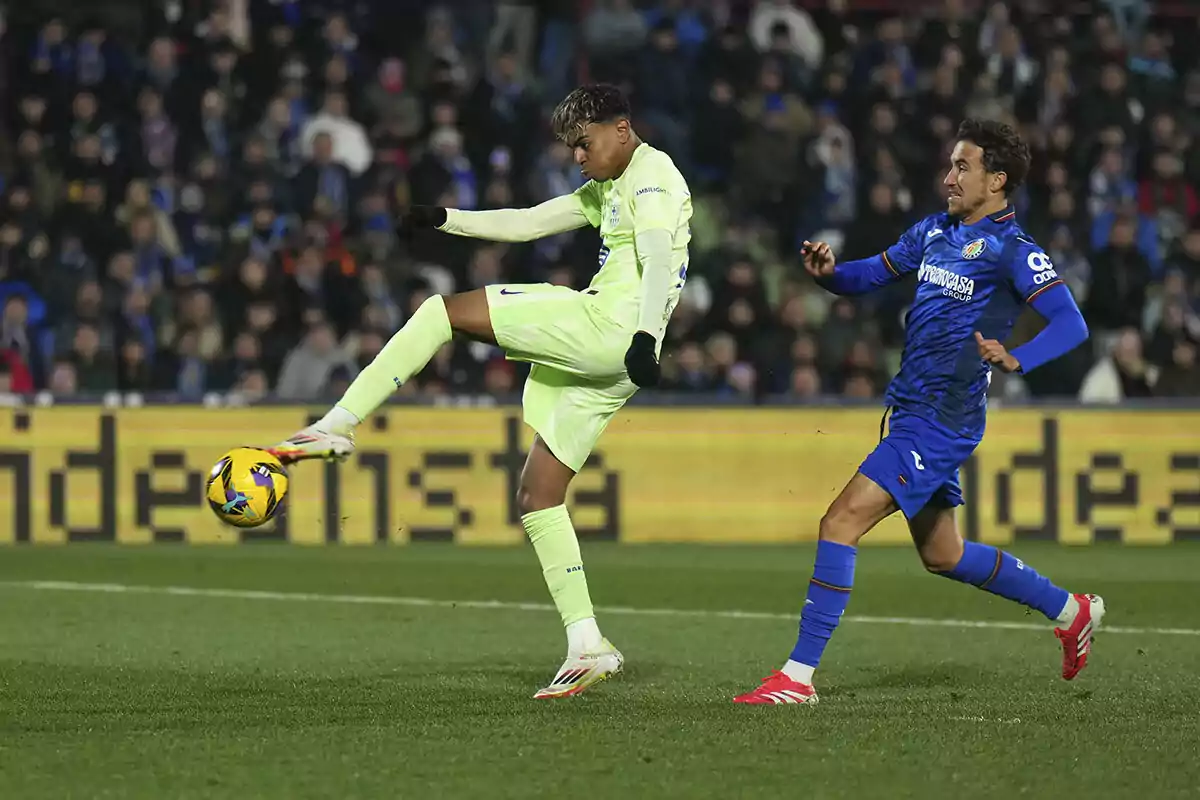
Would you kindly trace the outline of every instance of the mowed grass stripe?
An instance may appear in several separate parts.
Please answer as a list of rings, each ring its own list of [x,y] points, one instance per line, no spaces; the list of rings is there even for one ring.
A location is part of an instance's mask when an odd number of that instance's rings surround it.
[[[130,594],[304,603],[320,603],[508,611],[545,613],[557,611],[552,604],[487,600],[456,600],[380,595],[362,595],[166,586],[138,585],[113,583],[34,580],[0,582],[0,588],[52,592],[76,592],[110,594]],[[1040,623],[891,616],[846,615],[843,622],[858,624],[1035,631],[1046,631],[1049,623]],[[798,616],[794,613],[725,610],[646,608],[609,606],[597,608],[598,613],[611,615],[675,617],[740,620],[793,621]],[[1105,634],[1144,636],[1200,636],[1200,629],[1182,628],[1105,626],[1100,629]]]

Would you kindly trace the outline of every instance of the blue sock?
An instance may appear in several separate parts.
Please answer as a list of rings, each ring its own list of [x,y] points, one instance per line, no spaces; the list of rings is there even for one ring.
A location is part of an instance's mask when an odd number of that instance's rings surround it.
[[[853,582],[856,554],[855,547],[822,540],[818,543],[815,564],[801,616],[798,640],[790,656],[791,660],[814,668],[818,666],[823,652],[847,606]]]
[[[973,585],[986,591],[1017,602],[1039,611],[1051,620],[1055,620],[1065,607],[1070,594],[1058,586],[1015,557],[992,546],[973,542],[964,542],[964,555],[952,571],[940,574],[957,581]]]

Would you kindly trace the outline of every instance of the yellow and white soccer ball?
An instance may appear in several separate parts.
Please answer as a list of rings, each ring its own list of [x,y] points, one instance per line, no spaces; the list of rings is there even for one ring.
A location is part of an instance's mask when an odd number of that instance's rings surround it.
[[[253,528],[264,524],[274,517],[280,508],[288,489],[289,479],[286,471],[279,459],[264,450],[244,447],[230,450],[212,468],[206,486],[206,497],[214,513],[226,524],[241,528]]]

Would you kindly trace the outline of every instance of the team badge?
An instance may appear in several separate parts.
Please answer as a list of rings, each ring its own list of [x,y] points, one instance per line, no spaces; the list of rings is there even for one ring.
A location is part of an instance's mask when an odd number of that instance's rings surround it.
[[[969,260],[978,258],[986,249],[986,241],[983,239],[976,239],[963,246],[961,253],[963,258]]]
[[[609,222],[610,228],[614,228],[618,226],[620,217],[619,209],[619,205],[617,202],[613,202],[610,206],[609,211]]]

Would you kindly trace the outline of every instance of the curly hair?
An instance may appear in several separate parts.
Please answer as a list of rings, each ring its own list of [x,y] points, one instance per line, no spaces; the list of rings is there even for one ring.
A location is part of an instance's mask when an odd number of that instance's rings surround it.
[[[565,141],[569,135],[578,133],[589,124],[610,122],[631,116],[629,104],[623,92],[617,87],[610,84],[593,84],[582,86],[574,90],[558,104],[552,115],[551,121],[555,136]]]
[[[1011,196],[1024,182],[1029,171],[1031,159],[1030,150],[1019,134],[1012,126],[999,121],[967,119],[962,122],[957,132],[957,140],[970,142],[983,149],[982,160],[984,168],[991,173],[1005,172],[1007,178],[1004,188],[1005,196]]]

